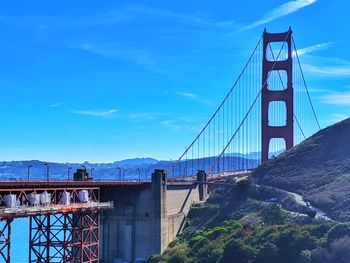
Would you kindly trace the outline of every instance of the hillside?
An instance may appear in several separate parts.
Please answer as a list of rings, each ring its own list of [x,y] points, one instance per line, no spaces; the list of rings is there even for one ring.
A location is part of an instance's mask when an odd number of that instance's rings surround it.
[[[258,183],[273,186],[303,195],[305,199],[309,201],[314,205],[328,212],[331,218],[342,221],[350,221],[350,149],[349,145],[350,141],[350,118],[343,121],[322,130],[300,144],[266,163],[255,170],[252,176]]]
[[[346,224],[340,224],[333,222],[310,218],[310,217],[289,212],[278,205],[264,201],[269,188],[252,186],[245,180],[224,189],[220,189],[213,193],[206,203],[195,205],[189,214],[187,224],[184,230],[162,255],[153,255],[147,263],[277,263],[329,263],[333,262],[344,263],[350,262],[350,226]]]

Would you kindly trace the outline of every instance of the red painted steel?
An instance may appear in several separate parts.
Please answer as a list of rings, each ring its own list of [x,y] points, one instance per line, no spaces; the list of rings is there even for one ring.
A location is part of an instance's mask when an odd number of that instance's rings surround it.
[[[27,188],[23,189],[19,188],[7,189],[0,189],[0,221],[10,219],[21,217],[25,217],[37,215],[43,215],[54,212],[55,214],[60,213],[72,213],[83,209],[85,210],[89,210],[89,207],[77,207],[73,205],[60,205],[60,200],[64,192],[67,191],[71,194],[71,204],[77,204],[81,203],[79,199],[79,191],[84,190],[88,191],[89,201],[93,203],[98,203],[100,198],[100,188],[96,187],[92,187],[88,188],[87,187],[77,188],[64,187],[64,188],[57,187],[55,188]],[[51,197],[50,204],[43,206],[36,206],[39,208],[34,211],[33,209],[22,210],[26,212],[22,212],[17,209],[32,207],[34,207],[30,204],[29,195],[33,193],[40,194],[44,192],[47,192]],[[12,208],[15,212],[13,213],[8,210],[10,209],[5,209],[4,203],[5,205],[4,197],[9,194],[13,194],[16,195],[16,201],[19,208]],[[99,210],[98,206],[91,205],[91,210],[97,211]],[[42,208],[48,208],[56,206],[54,210],[46,209],[39,209]],[[19,213],[15,213],[16,211]]]
[[[0,188],[0,207],[0,221],[4,224],[0,232],[0,262],[10,263],[10,246],[11,242],[10,238],[11,222],[13,218],[22,217],[29,217],[30,222],[29,243],[29,263],[40,262],[46,263],[53,262],[79,262],[83,263],[87,262],[92,263],[99,262],[99,255],[100,235],[99,231],[100,225],[100,211],[112,207],[108,202],[104,203],[100,203],[100,188],[90,182],[88,183],[89,187],[86,186],[86,182],[73,183],[68,185],[64,183],[49,182],[44,184],[36,182],[31,184],[27,184],[21,189],[22,183],[15,184],[11,183],[12,188],[8,187]],[[50,203],[47,205],[37,205],[33,206],[30,202],[29,195],[33,193],[39,194],[45,192],[51,195]],[[5,200],[4,196],[10,194],[16,195],[16,207],[13,208],[4,206]],[[88,198],[89,202],[83,204],[79,198],[79,191],[86,190],[88,193]],[[69,192],[71,204],[60,204],[61,197],[65,191]],[[12,214],[12,210],[17,211]]]
[[[294,112],[293,105],[292,60],[292,32],[290,28],[288,32],[275,34],[267,33],[265,29],[263,36],[263,58],[262,81],[262,106],[261,110],[262,114],[262,162],[269,160],[269,146],[272,138],[282,138],[285,140],[286,150],[294,146],[293,137],[293,130],[294,132],[293,123],[293,114]],[[269,104],[274,101],[284,101],[286,104],[286,126],[269,126]],[[272,70],[284,70],[287,74],[287,86],[285,90],[269,90],[268,85],[268,78]],[[269,44],[275,42],[284,42],[288,47],[288,57],[286,60],[270,61],[268,60],[267,55]]]
[[[72,214],[55,214],[57,215],[34,216],[30,217],[30,233],[29,256],[29,263],[40,262],[69,262],[72,258],[72,218]]]
[[[51,182],[43,181],[0,181],[0,189],[13,189],[22,188],[20,189],[28,188],[26,189],[35,188],[62,188],[67,187],[71,188],[78,187],[97,187],[120,186],[129,186],[146,185],[151,183],[149,182],[127,182],[105,181],[49,181]]]
[[[11,224],[12,220],[10,218],[9,220],[3,221],[3,225],[0,231],[0,262],[10,263],[10,255],[11,235]]]
[[[99,246],[100,234],[99,230],[100,220],[100,215],[97,213],[77,213],[79,214],[74,214],[73,219],[74,224],[73,229],[73,240],[72,261],[69,262],[82,263],[99,263]]]

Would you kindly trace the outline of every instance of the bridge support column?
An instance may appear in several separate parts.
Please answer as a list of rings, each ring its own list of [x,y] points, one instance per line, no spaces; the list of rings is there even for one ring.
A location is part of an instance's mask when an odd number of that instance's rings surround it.
[[[152,202],[151,207],[151,216],[152,220],[151,225],[151,250],[153,254],[157,254],[162,253],[167,246],[168,242],[168,234],[167,199],[166,201],[167,195],[167,175],[164,170],[160,170],[156,169],[152,174],[151,193],[152,197],[151,198]]]
[[[294,144],[293,140],[294,130],[293,120],[294,116],[293,101],[292,54],[292,46],[291,42],[292,38],[292,32],[290,28],[288,32],[275,34],[267,33],[265,29],[263,36],[263,49],[262,90],[262,104],[261,108],[262,116],[262,152],[261,161],[264,162],[269,159],[269,148],[271,139],[276,138],[281,138],[285,140],[286,149],[292,148]],[[285,102],[286,108],[286,126],[270,126],[269,121],[269,112],[270,102],[279,101]],[[285,71],[287,75],[287,82],[286,87],[276,90],[269,89],[269,76],[272,71]],[[275,60],[269,60],[268,53],[272,51],[269,48],[269,43],[280,42],[287,46],[288,52],[288,57],[283,60],[275,56]]]
[[[207,198],[208,192],[208,188],[206,182],[207,184],[207,175],[204,170],[198,170],[197,175],[197,180],[199,184],[198,186],[199,194],[199,200],[201,201],[205,201]]]
[[[72,215],[68,214],[57,214],[53,215],[45,215],[31,216],[30,219],[29,262],[37,263],[38,262],[70,262],[72,258]]]
[[[73,223],[72,238],[73,242],[72,255],[72,263],[88,263],[99,263],[99,249],[100,235],[99,231],[100,223],[100,214],[96,212],[84,212],[84,213],[73,214]]]
[[[1,258],[0,262],[10,263],[10,255],[11,235],[11,225],[12,219],[10,219],[8,220],[2,221],[3,225],[1,228],[0,233],[0,260]]]

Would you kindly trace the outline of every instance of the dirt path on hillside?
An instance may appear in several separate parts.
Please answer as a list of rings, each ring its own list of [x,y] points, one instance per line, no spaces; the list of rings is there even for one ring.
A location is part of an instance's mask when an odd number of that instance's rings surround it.
[[[299,194],[287,191],[280,189],[280,190],[285,192],[291,195],[295,198],[296,202],[300,203],[299,204],[310,208],[316,212],[316,214],[315,218],[323,219],[329,221],[333,221],[332,219],[328,217],[326,213],[322,210],[316,207],[310,205],[306,202],[304,201],[303,196],[299,195]]]

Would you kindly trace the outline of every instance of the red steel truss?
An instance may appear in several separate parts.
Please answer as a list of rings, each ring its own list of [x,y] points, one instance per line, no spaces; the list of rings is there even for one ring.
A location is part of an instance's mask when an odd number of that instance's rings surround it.
[[[87,263],[99,263],[99,243],[100,235],[99,231],[100,221],[100,214],[93,212],[82,212],[75,214],[62,214],[39,216],[34,216],[30,217],[30,263],[45,262],[45,263],[54,262]]]
[[[2,222],[3,224],[1,228],[0,235],[0,262],[10,263],[10,255],[11,227],[11,219],[8,220]]]
[[[72,257],[72,215],[68,214],[57,214],[53,215],[48,215],[30,216],[30,255],[29,262],[69,262]]]
[[[36,188],[0,188],[0,223],[2,223],[0,230],[0,262],[10,263],[10,244],[11,222],[13,218],[24,217],[29,217],[30,222],[29,245],[29,263],[37,262],[46,263],[56,262],[83,263],[87,262],[91,263],[95,263],[99,262],[99,243],[100,212],[105,209],[111,209],[114,205],[109,202],[100,202],[100,187],[77,187],[73,186],[69,187],[63,185],[55,187],[50,185],[48,188],[40,186]],[[30,194],[34,193],[39,194],[47,191],[51,198],[48,204],[43,205],[39,204],[34,205],[30,204]],[[16,205],[9,207],[5,206],[6,195],[16,195]],[[62,203],[61,198],[65,191],[70,193],[70,203]],[[86,190],[88,194],[88,199],[83,202],[79,198],[79,191]]]
[[[91,212],[86,213],[82,213],[74,214],[73,219],[73,256],[71,262],[88,263],[99,263],[99,243],[100,235],[99,231],[100,219],[100,214]]]

